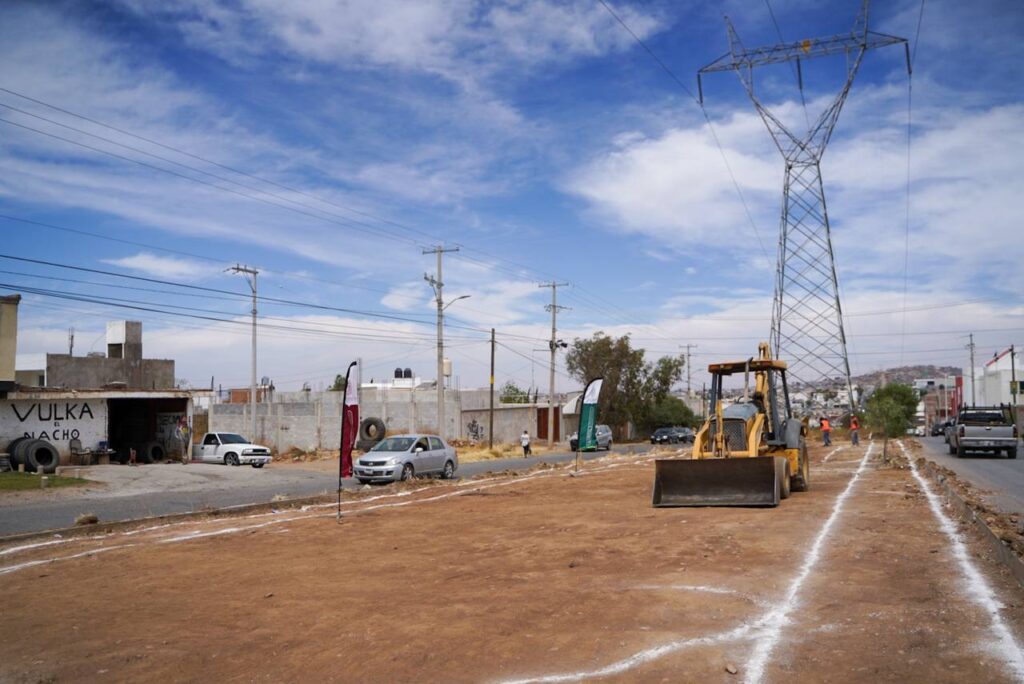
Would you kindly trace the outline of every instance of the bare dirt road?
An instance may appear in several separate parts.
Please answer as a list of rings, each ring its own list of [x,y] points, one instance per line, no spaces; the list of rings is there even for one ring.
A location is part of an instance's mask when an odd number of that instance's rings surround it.
[[[789,498],[778,509],[654,509],[649,506],[654,465],[648,457],[615,456],[588,464],[583,476],[571,478],[560,468],[474,481],[385,488],[348,495],[340,525],[329,508],[200,521],[73,540],[49,539],[0,549],[0,588],[5,596],[0,618],[0,681],[215,681],[462,682],[557,681],[978,682],[1024,681],[1024,591],[969,538],[958,531],[915,473],[879,462],[877,446],[813,452],[812,491]]]

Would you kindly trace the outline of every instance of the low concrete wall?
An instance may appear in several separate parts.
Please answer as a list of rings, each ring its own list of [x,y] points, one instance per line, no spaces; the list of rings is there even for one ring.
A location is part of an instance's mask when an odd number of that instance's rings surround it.
[[[237,432],[280,453],[296,448],[303,450],[337,449],[340,441],[341,392],[280,392],[275,394],[273,403],[261,403],[256,405],[256,435],[250,436],[249,404],[218,404],[211,406],[209,414],[209,431]],[[375,417],[384,420],[388,433],[437,432],[436,392],[433,388],[401,389],[365,388],[360,391],[360,418]],[[489,394],[487,390],[446,391],[446,434],[449,438],[468,439],[472,437],[474,421],[479,430],[476,439],[487,439],[489,420]],[[523,430],[527,429],[533,439],[537,439],[537,411],[547,409],[546,404],[495,404],[495,442],[517,442]],[[562,417],[561,432],[564,442],[575,428],[577,417],[570,415]]]

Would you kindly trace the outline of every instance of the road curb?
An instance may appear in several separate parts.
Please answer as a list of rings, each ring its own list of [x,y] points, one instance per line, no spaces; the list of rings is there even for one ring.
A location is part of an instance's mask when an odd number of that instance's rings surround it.
[[[105,531],[119,530],[149,524],[173,523],[201,517],[215,517],[293,508],[314,504],[329,502],[336,496],[332,493],[267,502],[246,504],[211,509],[109,522],[100,521],[94,524],[22,533],[0,537],[0,544],[4,543],[22,541],[54,536],[69,537],[87,536]]]
[[[947,502],[954,508],[959,518],[965,522],[972,523],[979,532],[983,540],[989,545],[999,562],[1007,568],[1022,588],[1024,588],[1024,563],[1011,548],[1007,547],[1000,538],[996,535],[985,521],[947,481],[946,476],[937,470],[937,466],[930,461],[925,460],[923,469],[927,474],[941,489]]]

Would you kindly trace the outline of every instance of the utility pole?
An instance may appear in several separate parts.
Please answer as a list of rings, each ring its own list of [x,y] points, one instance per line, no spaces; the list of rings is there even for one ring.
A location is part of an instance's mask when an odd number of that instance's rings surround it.
[[[424,273],[424,278],[432,287],[435,293],[437,306],[437,403],[438,435],[445,440],[444,374],[443,312],[445,307],[443,300],[443,254],[447,252],[458,252],[458,248],[445,248],[439,245],[433,248],[423,250],[422,254],[436,254],[437,262],[436,279]]]
[[[1017,405],[1018,387],[1016,375],[1015,348],[1013,344],[1010,347],[1011,369],[1011,383],[1013,406]]]
[[[495,379],[495,350],[496,344],[495,329],[491,328],[491,335],[490,374],[490,398],[488,435],[489,441],[489,448],[493,448],[494,420],[494,401]]]
[[[569,283],[559,283],[555,281],[538,284],[539,288],[552,288],[552,303],[545,306],[545,310],[551,311],[552,329],[549,343],[550,355],[549,378],[549,400],[547,426],[548,432],[548,443],[551,448],[555,445],[554,414],[555,376],[556,353],[559,346],[567,348],[567,344],[557,339],[557,313],[561,310],[565,310],[569,308],[557,305],[557,287],[566,287]]]
[[[250,398],[250,431],[249,440],[257,441],[256,428],[256,394],[257,372],[257,281],[258,271],[252,268],[237,265],[227,270],[237,273],[243,274],[250,286],[252,295],[252,307],[251,311],[252,319],[251,362]]]
[[[691,360],[691,348],[698,348],[696,344],[688,343],[684,345],[678,345],[682,348],[685,348],[686,352],[687,385],[687,396],[692,398],[691,383],[691,367],[692,369]]]
[[[973,332],[969,336],[969,342],[967,346],[970,352],[971,376],[971,405],[972,407],[976,405],[976,395],[975,356],[975,344],[973,338]]]
[[[70,327],[68,331],[69,356],[73,356],[74,342],[74,335],[75,331],[73,327]]]

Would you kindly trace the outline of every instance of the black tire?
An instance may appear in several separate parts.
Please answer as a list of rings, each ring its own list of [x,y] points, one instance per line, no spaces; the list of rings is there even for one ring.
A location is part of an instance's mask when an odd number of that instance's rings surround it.
[[[1017,447],[1012,447],[1007,450],[1007,457],[1010,459],[1016,459],[1017,457],[1017,451],[1018,451]]]
[[[956,453],[957,458],[964,458],[966,455],[966,450],[961,446],[957,446],[955,450],[955,455]]]
[[[252,464],[251,464],[253,468],[259,469],[264,467],[265,464],[263,463],[254,463]]]
[[[20,437],[13,440],[7,445],[6,450],[9,455],[13,469],[16,470],[18,465],[24,463],[22,459],[20,445],[33,441],[32,438],[26,437]]]
[[[359,480],[359,484],[363,485],[367,485],[370,484],[370,480],[364,477],[358,477],[355,479]]]
[[[224,458],[225,465],[235,466],[239,466],[240,462],[237,454],[233,453],[227,453]]]
[[[801,446],[799,461],[799,472],[791,477],[790,482],[790,488],[792,492],[805,492],[809,490],[809,456],[807,450],[806,445]]]
[[[48,474],[54,473],[59,463],[59,453],[55,447],[49,442],[42,440],[32,440],[23,449],[24,456],[26,464],[26,470],[30,469],[35,472],[40,472]]]
[[[789,498],[791,490],[791,475],[788,458],[776,456],[774,458],[775,464],[776,478],[779,483],[779,499],[782,500]]]
[[[610,451],[612,448],[612,443],[610,440],[606,447],[605,446],[606,451]]]
[[[149,464],[153,463],[152,455],[149,452],[147,448],[148,444],[144,444],[134,447],[136,451],[136,463],[145,464]]]
[[[948,441],[947,442],[948,448],[948,452],[951,456],[952,455],[956,453],[956,449],[952,443]]]
[[[413,465],[410,463],[406,463],[403,468],[401,476],[401,481],[407,481],[415,477],[415,471]]]
[[[360,423],[358,436],[361,441],[376,443],[380,442],[384,437],[387,428],[381,419],[374,417],[369,417],[362,420]]]
[[[142,447],[140,455],[142,456],[141,460],[146,463],[162,462],[166,460],[167,454],[163,446],[159,443],[154,441],[146,444]]]
[[[453,461],[447,460],[442,471],[441,476],[442,479],[452,479],[455,470]]]

